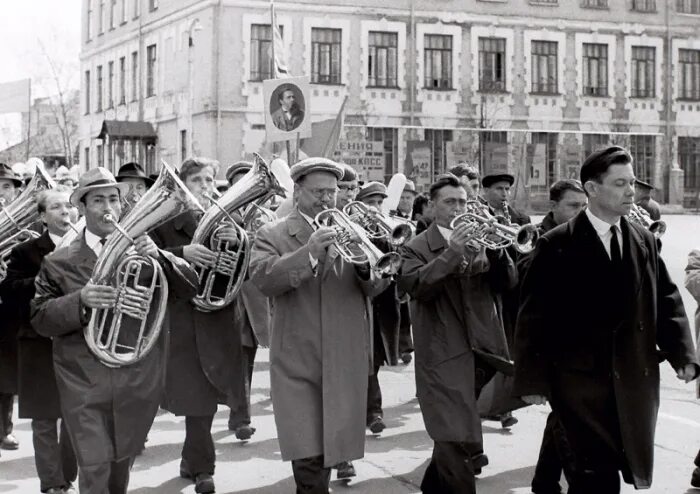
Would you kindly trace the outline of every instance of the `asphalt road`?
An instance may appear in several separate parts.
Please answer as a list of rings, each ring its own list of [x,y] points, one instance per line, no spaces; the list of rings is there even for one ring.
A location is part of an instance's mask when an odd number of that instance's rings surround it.
[[[333,493],[362,494],[417,493],[433,444],[425,432],[415,393],[413,365],[380,370],[380,379],[384,396],[385,419],[388,427],[381,436],[367,435],[365,459],[355,462],[358,476],[349,483],[332,481]],[[290,464],[281,462],[269,393],[269,367],[267,350],[261,350],[259,356],[253,382],[253,424],[258,431],[248,443],[240,443],[227,429],[228,409],[221,408],[215,419],[213,430],[217,451],[217,470],[215,478],[219,493],[265,494],[294,493],[294,486]],[[655,482],[649,492],[655,494],[681,494],[700,493],[689,486],[692,461],[700,446],[700,401],[695,399],[693,385],[686,385],[676,379],[672,370],[665,364],[662,375],[662,401],[656,439]],[[530,493],[529,485],[538,453],[542,430],[548,409],[544,407],[532,407],[515,412],[520,422],[510,430],[502,430],[499,423],[484,422],[485,448],[491,462],[478,481],[478,492],[485,494],[515,494]],[[162,411],[155,422],[144,454],[138,458],[132,473],[131,492],[145,494],[194,493],[194,486],[178,477],[180,450],[184,435],[184,420]],[[17,420],[15,432],[22,445],[18,451],[3,451],[0,460],[0,493],[24,494],[40,492],[34,468],[30,425],[28,420]],[[700,247],[700,216],[670,216],[666,218],[669,227],[664,242],[663,254],[675,282],[682,286],[687,253],[695,246]],[[682,290],[687,311],[691,316],[697,306],[687,292]],[[622,492],[631,493],[634,489],[626,485]]]

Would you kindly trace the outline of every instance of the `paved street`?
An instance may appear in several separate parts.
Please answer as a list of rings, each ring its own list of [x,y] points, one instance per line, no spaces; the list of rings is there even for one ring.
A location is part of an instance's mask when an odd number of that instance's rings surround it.
[[[358,475],[350,484],[333,481],[332,487],[334,493],[375,494],[418,493],[421,478],[433,444],[425,433],[415,394],[413,365],[381,370],[380,379],[384,396],[384,409],[388,429],[379,437],[367,436],[366,458],[355,463]],[[253,424],[258,430],[250,442],[240,444],[227,429],[228,410],[221,408],[214,421],[214,437],[217,449],[217,471],[215,477],[219,493],[271,494],[295,492],[290,465],[280,460],[269,392],[269,367],[267,350],[259,352],[253,384]],[[700,402],[694,399],[694,387],[679,382],[669,367],[664,365],[662,380],[662,403],[657,435],[655,479],[651,493],[681,494],[695,492],[689,489],[692,460],[700,444]],[[491,462],[478,481],[479,492],[485,494],[529,494],[529,485],[548,408],[530,408],[515,413],[521,422],[507,432],[495,423],[484,423],[485,448]],[[194,493],[193,486],[177,477],[181,442],[184,437],[184,420],[163,411],[157,418],[149,437],[148,448],[135,464],[131,484],[133,493]],[[11,452],[2,451],[0,461],[0,493],[22,494],[40,492],[34,469],[30,425],[27,420],[18,420],[15,433],[21,442],[20,450]],[[671,216],[666,218],[669,232],[664,241],[664,255],[675,281],[681,286],[687,252],[696,245],[700,247],[700,216]],[[682,289],[688,312],[693,313],[696,305]],[[622,492],[629,493],[635,491],[627,485]]]

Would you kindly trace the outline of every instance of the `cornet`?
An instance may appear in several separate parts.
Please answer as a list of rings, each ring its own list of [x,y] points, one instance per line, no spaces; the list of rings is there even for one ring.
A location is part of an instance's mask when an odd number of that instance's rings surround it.
[[[479,227],[470,242],[494,250],[506,248],[512,246],[519,252],[524,254],[531,252],[534,248],[539,236],[535,225],[526,225],[521,227],[501,224],[496,218],[489,213],[487,209],[476,201],[467,201],[467,212],[454,218],[450,224],[453,229],[460,224],[464,223]]]
[[[659,220],[656,221],[652,220],[648,212],[636,204],[633,204],[630,212],[628,216],[628,220],[648,230],[656,239],[660,238],[665,234],[667,227],[666,222]]]
[[[334,244],[340,255],[347,262],[360,265],[368,263],[374,272],[383,277],[392,276],[399,272],[402,262],[400,255],[396,252],[383,253],[374,245],[364,229],[353,221],[344,213],[337,209],[327,209],[315,215],[314,222],[315,227],[329,227],[334,228],[336,235]]]
[[[365,204],[359,201],[354,201],[347,204],[343,209],[348,218],[362,228],[369,239],[378,239],[382,238],[387,239],[392,247],[398,247],[406,243],[413,236],[415,229],[411,226],[410,222],[403,221],[399,221],[394,217],[372,209]]]

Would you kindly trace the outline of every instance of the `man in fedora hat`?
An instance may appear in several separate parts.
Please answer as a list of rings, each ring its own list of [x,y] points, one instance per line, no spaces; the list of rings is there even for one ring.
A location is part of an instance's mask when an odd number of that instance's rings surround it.
[[[411,219],[413,208],[413,204],[417,195],[415,184],[412,180],[407,180],[403,191],[402,192],[397,208],[393,213],[405,219]]]
[[[18,195],[23,184],[22,179],[12,170],[10,166],[4,163],[0,163],[0,202],[4,206],[6,206],[14,200]]]
[[[510,220],[510,223],[522,226],[531,222],[529,216],[516,210],[509,204],[510,198],[510,192],[514,182],[514,176],[508,173],[486,174],[482,179],[483,193],[483,200],[491,209],[496,216],[501,216]]]
[[[122,494],[127,492],[130,471],[134,458],[141,450],[158,408],[162,389],[164,363],[161,345],[157,345],[143,360],[132,365],[114,368],[106,366],[90,351],[83,334],[94,310],[115,308],[119,291],[113,286],[95,284],[90,281],[93,270],[107,237],[114,232],[115,226],[104,218],[108,214],[115,218],[120,217],[122,196],[129,186],[118,182],[107,169],[99,167],[90,170],[81,177],[77,188],[70,196],[70,203],[79,208],[85,219],[85,230],[69,245],[45,257],[35,282],[36,294],[31,303],[31,323],[38,334],[53,339],[53,362],[62,415],[78,461],[80,492]],[[137,253],[154,259],[162,266],[168,281],[170,302],[186,304],[196,291],[197,277],[186,262],[158,249],[146,234],[135,238],[134,248]],[[152,276],[151,270],[144,270],[143,278]],[[150,280],[140,279],[142,285]]]
[[[128,184],[131,188],[131,193],[139,198],[143,196],[148,189],[153,185],[154,181],[147,175],[139,164],[135,162],[129,162],[119,168],[116,178],[117,182]]]

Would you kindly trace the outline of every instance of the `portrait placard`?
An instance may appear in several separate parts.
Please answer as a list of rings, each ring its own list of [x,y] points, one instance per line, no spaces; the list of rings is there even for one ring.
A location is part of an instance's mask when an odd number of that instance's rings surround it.
[[[311,137],[310,96],[310,85],[308,77],[293,77],[295,78],[273,79],[263,81],[263,93],[265,108],[266,136],[268,142],[295,140],[298,133],[300,138]]]

